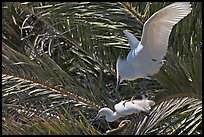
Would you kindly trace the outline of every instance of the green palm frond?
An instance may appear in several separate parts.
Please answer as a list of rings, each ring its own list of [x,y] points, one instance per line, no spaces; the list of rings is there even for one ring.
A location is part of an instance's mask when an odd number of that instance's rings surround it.
[[[190,98],[186,97],[187,98],[177,98],[169,100],[164,101],[154,107],[151,112],[149,117],[145,116],[146,117],[134,117],[133,121],[129,127],[128,126],[125,132],[124,130],[124,134],[176,134],[191,134],[197,129],[202,128],[198,126],[201,124],[202,118],[202,101],[199,100],[194,98]]]
[[[85,118],[82,113],[80,113],[81,117],[78,120],[72,116],[63,108],[60,112],[57,117],[52,116],[48,113],[45,113],[48,115],[44,116],[36,115],[36,113],[33,113],[29,112],[33,115],[29,115],[25,113],[18,111],[19,113],[18,121],[16,121],[16,118],[4,118],[3,121],[4,125],[3,130],[3,132],[9,135],[14,135],[18,134],[23,135],[82,135],[80,134],[89,135],[101,135],[101,133],[95,129],[92,125],[89,124]],[[66,115],[60,113],[63,111]]]

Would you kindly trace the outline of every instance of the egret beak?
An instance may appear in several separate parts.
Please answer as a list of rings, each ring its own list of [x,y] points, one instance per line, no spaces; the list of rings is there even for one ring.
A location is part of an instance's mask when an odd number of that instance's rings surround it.
[[[94,122],[100,117],[100,116],[98,113],[97,115],[91,122],[91,126],[93,123]]]
[[[120,81],[120,76],[117,78],[116,89],[115,89],[117,93],[119,91]]]

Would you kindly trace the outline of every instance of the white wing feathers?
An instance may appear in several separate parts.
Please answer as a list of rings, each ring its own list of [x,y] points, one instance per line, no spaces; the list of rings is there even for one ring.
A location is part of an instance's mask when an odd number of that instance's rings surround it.
[[[127,60],[122,61],[118,59],[117,62],[117,76],[121,76],[121,80],[120,82],[125,79],[129,80],[133,80],[138,78],[142,78],[147,76],[151,76],[158,72],[163,64],[162,61],[163,58],[166,54],[168,46],[169,37],[173,27],[176,24],[182,19],[190,13],[192,9],[191,6],[190,2],[177,2],[172,4],[171,4],[155,13],[144,23],[141,41],[139,42],[135,36],[129,32],[127,30],[123,31],[127,38],[130,45],[131,49],[127,56]]]
[[[135,59],[133,58],[138,55],[138,54],[143,48],[143,46],[140,41],[136,48],[132,49],[128,54],[127,56],[127,60],[131,62],[133,60],[131,59]],[[135,62],[134,60],[133,62]]]
[[[115,109],[118,114],[123,115],[128,115],[138,112],[140,112],[142,108],[140,105],[137,109],[136,107],[137,106],[131,103],[133,102],[128,101],[128,102],[122,101],[120,102],[114,106]],[[123,103],[125,102],[125,104]]]
[[[133,34],[126,30],[123,31],[123,32],[128,39],[128,42],[131,48],[131,50],[128,55],[127,58],[127,60],[131,60],[132,59],[136,56],[137,56],[138,52],[139,52],[143,49],[143,45],[141,45],[141,43],[139,41]]]
[[[131,102],[133,101],[126,101],[128,102],[122,101],[120,102],[114,106],[115,109],[118,114],[124,115],[128,115],[139,112],[143,111],[144,112],[148,112],[151,108],[149,102],[151,103],[155,101],[147,100],[133,100],[134,103]],[[152,103],[151,106],[153,106]]]
[[[123,32],[128,39],[128,43],[130,44],[131,50],[136,48],[139,42],[139,40],[131,33],[126,30],[123,31]]]
[[[192,8],[189,2],[176,2],[160,10],[155,13],[145,22],[142,35],[141,42],[144,47],[142,51],[140,52],[143,52],[142,55],[147,56],[149,56],[149,58],[159,60],[161,61],[162,59],[165,55],[167,51],[169,36],[174,25],[176,24],[182,19],[190,13]]]

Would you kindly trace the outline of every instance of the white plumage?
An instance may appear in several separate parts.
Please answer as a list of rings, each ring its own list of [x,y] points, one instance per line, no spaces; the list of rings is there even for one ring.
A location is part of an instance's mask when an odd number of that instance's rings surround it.
[[[119,84],[124,80],[134,80],[138,78],[142,78],[156,74],[160,69],[163,64],[162,61],[163,58],[166,54],[168,46],[169,37],[173,27],[176,24],[182,19],[190,13],[192,9],[190,3],[188,2],[176,2],[160,10],[155,13],[144,23],[141,41],[138,41],[136,37],[132,34],[126,30],[124,31],[123,31],[127,38],[130,45],[131,49],[127,56],[127,59],[123,60],[119,58],[118,59],[116,64],[117,76],[117,85],[116,89],[118,89]]]
[[[136,113],[142,112],[147,113],[149,113],[151,106],[155,105],[155,102],[151,100],[146,99],[142,99],[142,100],[123,101],[119,102],[118,104],[114,105],[115,111],[115,112],[113,111],[109,108],[105,107],[100,109],[97,115],[93,120],[94,121],[100,117],[103,116],[105,116],[106,121],[111,122],[112,122],[122,117]]]

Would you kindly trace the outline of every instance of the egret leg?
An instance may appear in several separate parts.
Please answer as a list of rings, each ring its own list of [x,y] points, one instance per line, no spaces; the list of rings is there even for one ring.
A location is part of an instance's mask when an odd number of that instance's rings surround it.
[[[143,83],[142,81],[141,89],[142,91],[146,89],[146,80],[147,79],[143,78]]]
[[[116,92],[119,99],[121,100],[122,99],[119,92],[119,86],[116,86],[115,91]]]
[[[146,89],[146,81],[144,77],[143,80],[140,86],[140,89],[137,93],[139,94]]]
[[[136,98],[137,100],[139,96],[140,98],[142,93],[146,88],[146,82],[144,77],[142,83],[140,83],[139,88],[140,86],[140,90],[135,93],[134,95]],[[141,99],[142,99],[142,98],[141,97]]]
[[[119,91],[116,91],[117,93],[118,98],[121,100],[123,99],[121,97]]]

